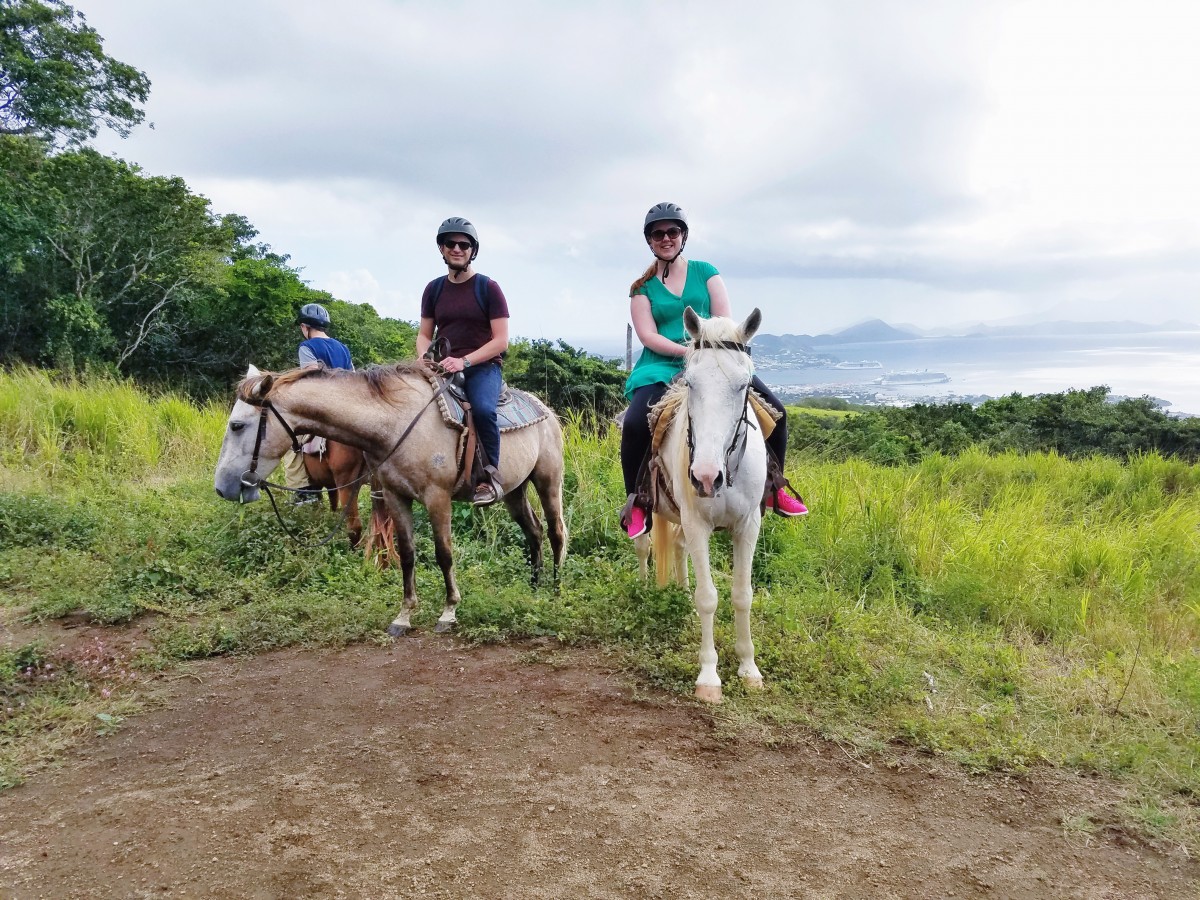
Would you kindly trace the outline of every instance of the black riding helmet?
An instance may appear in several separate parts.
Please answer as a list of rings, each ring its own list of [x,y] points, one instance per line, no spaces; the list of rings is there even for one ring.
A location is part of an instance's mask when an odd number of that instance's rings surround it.
[[[479,253],[479,238],[476,230],[470,221],[462,217],[449,217],[439,226],[435,240],[440,248],[443,235],[459,233],[467,235],[473,246],[471,259],[472,263]]]
[[[671,202],[661,202],[652,207],[647,213],[644,222],[644,235],[647,245],[651,244],[650,233],[654,225],[663,222],[670,222],[677,223],[682,230],[682,234],[679,249],[671,260],[664,260],[665,264],[663,276],[664,281],[669,275],[670,264],[682,253],[688,238],[689,230],[686,215],[681,207]]]

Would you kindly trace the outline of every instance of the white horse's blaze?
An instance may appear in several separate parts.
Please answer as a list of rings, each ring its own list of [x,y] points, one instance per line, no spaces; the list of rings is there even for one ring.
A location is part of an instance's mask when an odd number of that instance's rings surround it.
[[[685,375],[689,390],[687,415],[677,415],[660,450],[673,495],[680,505],[678,528],[659,511],[652,535],[661,584],[669,576],[686,585],[686,561],[679,552],[682,541],[693,564],[696,582],[694,601],[701,625],[700,666],[695,695],[706,702],[719,703],[723,697],[712,628],[719,596],[711,572],[708,543],[716,528],[729,529],[733,538],[733,581],[731,598],[735,616],[738,674],[749,689],[760,689],[764,681],[755,663],[749,616],[753,594],[750,576],[753,555],[761,525],[760,505],[766,477],[766,448],[758,425],[745,426],[745,445],[740,460],[726,460],[730,448],[741,441],[737,433],[745,412],[746,389],[753,375],[749,355],[727,346],[704,346],[722,342],[745,345],[757,330],[761,317],[757,309],[740,325],[722,317],[701,321],[689,307],[684,316],[685,326],[699,346],[690,353]],[[637,546],[645,572],[646,541]],[[692,446],[689,456],[688,420],[691,424]]]

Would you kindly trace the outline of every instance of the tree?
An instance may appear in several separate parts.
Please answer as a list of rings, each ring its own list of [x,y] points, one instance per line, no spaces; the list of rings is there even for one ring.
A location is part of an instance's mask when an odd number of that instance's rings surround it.
[[[0,217],[13,226],[0,233],[0,292],[3,296],[5,325],[16,330],[4,336],[0,350],[33,362],[77,365],[83,359],[106,363],[124,371],[137,371],[138,355],[182,338],[183,308],[219,282],[223,267],[232,253],[233,234],[211,214],[207,200],[190,192],[182,179],[144,176],[137,167],[86,149],[30,160],[19,151],[3,155],[5,182],[0,188]],[[0,137],[0,148],[23,143],[11,137]]]
[[[145,118],[140,106],[148,97],[150,82],[144,73],[104,54],[102,37],[86,24],[86,18],[61,0],[0,0],[0,134],[36,134],[52,142],[79,144],[96,134],[101,124],[124,136]]]

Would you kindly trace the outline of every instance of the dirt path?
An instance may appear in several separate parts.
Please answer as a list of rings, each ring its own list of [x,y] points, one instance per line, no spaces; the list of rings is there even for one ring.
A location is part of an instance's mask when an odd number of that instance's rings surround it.
[[[359,646],[338,651],[290,652],[206,663],[169,682],[166,705],[133,720],[117,735],[97,739],[56,770],[0,795],[0,897],[672,897],[1196,897],[1200,868],[1180,855],[1165,855],[1114,832],[1088,837],[1063,831],[1061,818],[1109,801],[1101,784],[1044,775],[1021,780],[971,778],[939,764],[864,767],[829,743],[782,751],[718,738],[705,711],[694,704],[636,690],[594,654],[512,647],[470,648],[422,635],[389,647]]]

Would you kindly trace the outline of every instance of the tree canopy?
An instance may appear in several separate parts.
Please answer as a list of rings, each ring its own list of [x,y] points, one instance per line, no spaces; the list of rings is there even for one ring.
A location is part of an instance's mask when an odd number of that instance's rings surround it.
[[[104,53],[102,37],[86,24],[86,17],[61,0],[0,0],[0,134],[33,134],[55,143],[76,144],[96,135],[101,124],[124,136],[145,118],[141,106],[147,99],[150,83],[145,73]]]

